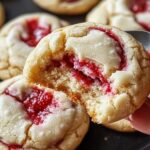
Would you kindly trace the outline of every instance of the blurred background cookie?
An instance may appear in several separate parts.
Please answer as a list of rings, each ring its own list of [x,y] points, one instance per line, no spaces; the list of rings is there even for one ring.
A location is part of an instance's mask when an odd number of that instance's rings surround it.
[[[124,30],[145,30],[150,31],[150,1],[148,0],[107,0],[100,2],[87,16],[87,21],[95,22],[114,26]]]
[[[45,9],[52,12],[59,14],[65,14],[70,15],[81,14],[86,12],[92,8],[99,0],[41,0],[43,1],[39,0],[33,0],[36,4]]]
[[[54,30],[61,27],[68,25],[68,23],[54,16],[44,13],[32,13],[34,14],[29,14],[20,16],[9,22],[1,29],[0,34],[0,54],[1,52],[0,59],[0,79],[7,79],[22,73],[22,70],[24,66],[25,61],[29,54],[43,37],[50,33]]]
[[[1,2],[0,3],[0,28],[4,22],[5,18],[4,8]]]
[[[23,149],[46,150],[50,149],[57,150],[74,150],[79,145],[86,133],[88,129],[89,123],[89,119],[86,113],[83,108],[79,105],[73,104],[65,94],[61,92],[54,91],[54,90],[35,85],[29,85],[26,81],[22,76],[18,76],[11,79],[5,81],[0,84],[0,142],[0,146],[1,150],[8,149]]]
[[[63,91],[69,95],[73,101],[82,103],[85,107],[89,115],[93,121],[99,124],[107,124],[124,118],[128,116],[140,107],[144,102],[150,90],[149,82],[150,84],[150,60],[142,45],[131,36],[125,32],[122,31],[117,28],[100,24],[92,23],[87,22],[87,23],[72,25],[53,32],[48,36],[42,39],[38,45],[32,53],[27,59],[24,69],[24,74],[30,83],[32,82],[44,85],[58,90]],[[142,93],[140,89],[144,89]]]

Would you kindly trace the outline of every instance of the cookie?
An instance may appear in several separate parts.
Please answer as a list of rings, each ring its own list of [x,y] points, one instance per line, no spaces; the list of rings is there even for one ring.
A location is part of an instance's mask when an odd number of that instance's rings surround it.
[[[4,13],[4,9],[2,3],[0,1],[0,28],[3,24],[5,19],[4,15],[5,17]]]
[[[8,23],[1,29],[0,34],[0,51],[1,55],[0,56],[0,79],[4,80],[12,77],[22,73],[22,70],[24,66],[25,61],[29,54],[43,37],[50,33],[52,31],[56,29],[67,25],[67,23],[51,15],[43,13],[33,13],[35,14],[31,14],[23,15],[13,20]]]
[[[105,0],[107,1],[103,1],[90,12],[87,16],[87,21],[100,23],[117,27],[124,30],[145,30],[150,31],[150,1],[148,0]]]
[[[126,120],[127,119],[122,119],[122,120],[109,124],[105,124],[104,126],[110,129],[121,132],[135,132],[136,131],[131,124],[130,121]]]
[[[81,105],[76,105],[72,103],[66,95],[62,92],[55,91],[38,85],[29,85],[26,81],[22,76],[18,76],[11,79],[6,80],[0,84],[0,136],[0,149],[8,149],[41,150],[73,150],[79,145],[86,133],[88,129],[89,123],[89,119],[86,113]]]
[[[58,30],[50,35],[43,39],[28,58],[24,70],[24,74],[29,82],[35,82],[66,93],[71,97],[71,99],[77,103],[79,102],[84,105],[88,113],[94,122],[107,124],[119,120],[128,116],[141,106],[150,91],[149,81],[150,83],[150,60],[142,45],[138,42],[130,35],[114,27],[93,23],[84,23],[71,26]]]
[[[35,3],[41,7],[49,11],[59,14],[73,15],[80,14],[84,13],[91,9],[99,0],[41,0],[43,1],[39,0],[34,0]]]

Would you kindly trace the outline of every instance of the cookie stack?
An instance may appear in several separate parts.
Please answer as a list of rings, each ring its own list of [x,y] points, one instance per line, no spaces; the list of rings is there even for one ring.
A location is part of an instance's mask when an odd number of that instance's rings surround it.
[[[148,30],[145,20],[140,20],[140,15],[146,16],[149,10],[147,7],[141,10],[140,8],[136,11],[135,3],[132,4],[132,10],[126,0],[119,0],[118,4],[115,0],[105,0],[98,5],[87,17],[87,21],[94,21],[99,23],[86,22],[69,26],[69,23],[54,16],[47,13],[36,13],[20,16],[6,24],[0,31],[0,79],[5,81],[1,82],[0,87],[0,150],[7,150],[74,150],[81,143],[89,128],[89,116],[92,122],[103,125],[112,129],[123,132],[133,132],[135,130],[127,119],[129,115],[133,113],[142,106],[150,92],[150,88],[149,84],[150,80],[150,59],[143,46],[130,35],[116,27],[126,30],[137,29]],[[34,0],[35,3],[44,8],[55,13],[71,15],[85,13],[99,1],[97,0],[66,0],[61,2],[57,0],[46,1]],[[131,19],[133,22],[131,26],[125,25],[122,20],[126,22]]]

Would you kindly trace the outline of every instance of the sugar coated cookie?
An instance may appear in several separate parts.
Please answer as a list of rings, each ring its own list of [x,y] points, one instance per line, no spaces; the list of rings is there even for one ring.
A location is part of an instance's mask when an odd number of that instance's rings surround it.
[[[28,58],[24,70],[24,74],[29,82],[35,82],[66,93],[74,101],[78,103],[79,102],[84,105],[93,121],[99,123],[110,123],[124,118],[128,116],[141,106],[144,102],[150,90],[150,60],[142,45],[130,35],[116,28],[99,24],[91,23],[84,23],[67,27],[56,31],[43,39]]]
[[[29,54],[43,37],[50,33],[52,31],[56,29],[67,25],[67,23],[66,22],[61,20],[54,16],[48,14],[42,13],[36,13],[32,14],[29,14],[21,16],[13,20],[8,23],[1,29],[0,34],[0,51],[1,55],[0,56],[0,79],[7,79],[22,73],[22,70],[24,66],[25,61]]]
[[[11,79],[4,81],[0,85],[0,149],[3,150],[65,150],[74,150],[78,146],[85,135],[88,129],[89,124],[89,120],[87,115],[83,108],[79,105],[73,104],[66,95],[62,92],[60,92],[37,85],[29,85],[26,81],[22,76],[18,76]]]
[[[49,11],[59,14],[65,14],[70,15],[81,14],[86,12],[92,8],[99,0],[41,0],[43,1],[39,0],[34,0],[35,3],[41,7]]]
[[[100,2],[100,4],[93,9],[87,16],[87,21],[100,23],[117,27],[124,30],[145,30],[150,31],[150,0],[107,0]]]

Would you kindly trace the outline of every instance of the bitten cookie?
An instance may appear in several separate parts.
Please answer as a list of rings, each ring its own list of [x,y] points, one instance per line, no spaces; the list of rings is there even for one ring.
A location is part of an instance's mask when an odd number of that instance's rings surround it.
[[[0,28],[4,22],[5,19],[4,10],[2,3],[0,1]]]
[[[81,14],[86,12],[92,8],[99,0],[41,0],[43,1],[39,0],[33,0],[36,4],[45,9],[52,12],[59,14],[63,14],[72,15]]]
[[[41,38],[42,38],[48,34],[52,31],[56,29],[67,25],[67,23],[61,20],[54,16],[48,14],[42,13],[35,13],[33,14],[29,14],[21,16],[15,19],[8,23],[1,29],[0,34],[0,54],[1,52],[0,59],[0,79],[7,79],[22,73],[22,70],[24,66],[25,61],[29,54],[34,48],[37,45]]]
[[[120,120],[116,122],[109,124],[105,124],[104,126],[113,130],[121,132],[135,132],[136,131],[131,124],[130,121],[126,120],[127,119],[124,119]]]
[[[89,119],[86,113],[83,108],[79,105],[73,104],[65,94],[61,92],[59,92],[39,86],[35,85],[29,85],[26,81],[22,76],[18,76],[11,79],[5,81],[0,84],[0,149],[3,150],[13,149],[36,150],[73,150],[79,145],[86,133],[88,129],[89,123]]]
[[[139,30],[143,29],[149,31],[150,31],[150,1],[148,0],[105,0],[107,1],[103,1],[90,12],[87,17],[87,21],[100,23],[117,27],[124,30]]]
[[[150,91],[149,82],[150,84],[150,60],[142,45],[138,42],[130,35],[116,28],[99,24],[91,23],[84,23],[71,26],[58,30],[50,35],[43,39],[28,58],[24,70],[24,74],[29,82],[35,82],[58,90],[63,91],[69,95],[73,101],[82,103],[94,122],[106,124],[122,119],[128,116],[141,106]]]

